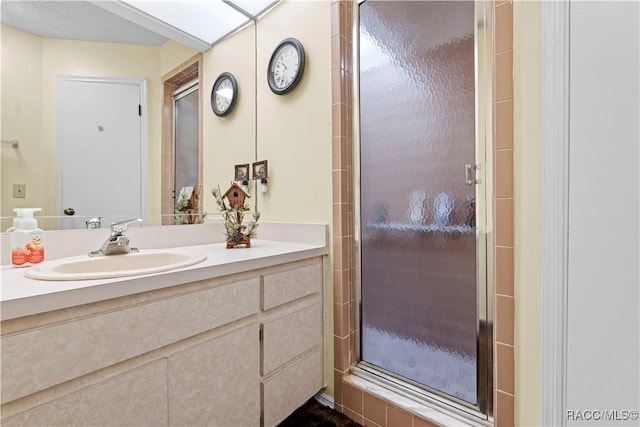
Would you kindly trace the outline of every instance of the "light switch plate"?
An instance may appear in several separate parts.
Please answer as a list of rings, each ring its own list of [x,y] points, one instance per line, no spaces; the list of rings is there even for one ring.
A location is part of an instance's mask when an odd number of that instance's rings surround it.
[[[13,184],[13,198],[25,198],[26,196],[26,184]]]

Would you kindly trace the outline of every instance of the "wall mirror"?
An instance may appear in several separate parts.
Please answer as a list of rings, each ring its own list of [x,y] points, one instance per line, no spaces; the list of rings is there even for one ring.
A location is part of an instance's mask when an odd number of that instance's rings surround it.
[[[277,3],[272,0],[224,1],[215,0],[208,7],[241,10],[240,21],[217,12],[219,24],[207,27],[218,27],[219,34],[188,33],[175,29],[180,23],[160,27],[144,13],[132,12],[134,6],[142,7],[146,2],[32,1],[1,2],[2,32],[2,107],[1,136],[3,141],[18,140],[17,147],[3,143],[1,147],[1,232],[10,226],[14,207],[42,207],[41,227],[48,230],[59,228],[65,207],[60,204],[60,156],[58,144],[57,92],[60,75],[92,78],[143,79],[147,83],[145,89],[147,121],[142,125],[146,131],[146,149],[141,152],[148,171],[120,167],[117,156],[127,156],[126,151],[110,157],[98,152],[75,156],[75,161],[91,165],[107,163],[111,173],[131,178],[131,182],[147,181],[140,201],[146,211],[145,225],[163,225],[162,193],[171,179],[163,162],[163,136],[162,117],[165,112],[163,77],[201,54],[200,103],[200,138],[204,147],[199,159],[205,176],[202,192],[206,195],[214,182],[225,186],[233,177],[233,164],[255,161],[255,81],[256,39],[255,18]],[[214,77],[224,71],[236,72],[240,95],[234,112],[225,118],[216,117],[208,104]],[[184,8],[178,0],[161,2],[168,8],[168,16],[175,15],[176,8]],[[14,197],[14,184],[24,185],[24,198]],[[87,195],[89,206],[94,193],[97,200],[103,197],[100,189]],[[99,180],[109,185],[110,172],[103,173]],[[97,135],[107,127],[100,124],[94,127]],[[230,28],[222,29],[223,23],[232,23]],[[24,28],[16,28],[16,22],[23,22]],[[240,135],[234,130],[240,127],[245,130]],[[104,216],[99,212],[93,212],[88,216]],[[228,146],[234,146],[233,152],[226,152]]]

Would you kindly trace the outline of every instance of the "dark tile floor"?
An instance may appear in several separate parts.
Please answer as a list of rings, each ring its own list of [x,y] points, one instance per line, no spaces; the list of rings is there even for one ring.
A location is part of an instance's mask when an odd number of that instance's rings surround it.
[[[360,427],[360,425],[347,417],[347,416],[321,404],[313,398],[311,399],[280,423],[277,427]]]

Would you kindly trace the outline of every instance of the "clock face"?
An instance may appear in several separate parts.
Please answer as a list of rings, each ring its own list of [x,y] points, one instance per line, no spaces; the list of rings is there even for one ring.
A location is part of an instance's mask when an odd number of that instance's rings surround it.
[[[294,46],[289,44],[286,44],[277,51],[275,60],[272,66],[272,71],[274,78],[274,82],[277,88],[283,89],[289,86],[295,78],[299,69],[300,62],[300,58]]]
[[[268,82],[272,91],[277,94],[284,94],[293,90],[299,82],[303,72],[305,59],[304,50],[299,41],[290,38],[283,41],[275,50],[269,63],[268,74]]]
[[[211,95],[211,103],[214,113],[219,116],[223,116],[229,113],[232,109],[236,100],[237,90],[237,84],[234,77],[229,73],[222,73],[216,80],[213,87]]]

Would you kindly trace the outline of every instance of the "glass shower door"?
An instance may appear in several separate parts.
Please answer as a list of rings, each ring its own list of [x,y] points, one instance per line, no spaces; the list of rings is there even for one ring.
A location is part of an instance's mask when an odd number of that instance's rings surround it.
[[[193,190],[199,191],[199,91],[196,81],[180,89],[174,98],[174,205],[178,204],[181,196],[189,198]],[[189,219],[184,216],[178,215],[175,219],[176,223],[181,223]]]
[[[360,4],[359,45],[360,140],[361,308],[361,359],[367,365],[408,382],[477,405],[478,358],[477,261],[475,219],[476,186],[466,180],[465,165],[475,165],[474,3],[458,1],[384,2],[371,1]]]

